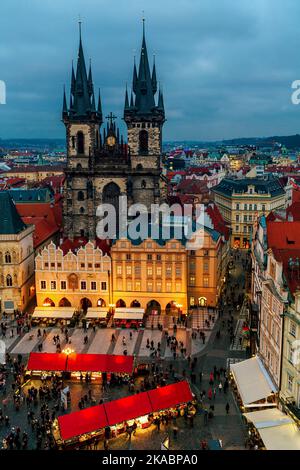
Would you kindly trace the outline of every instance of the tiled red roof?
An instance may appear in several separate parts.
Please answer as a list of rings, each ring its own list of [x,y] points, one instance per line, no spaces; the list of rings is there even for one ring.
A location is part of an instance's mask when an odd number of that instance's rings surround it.
[[[206,209],[206,211],[211,220],[215,230],[217,231],[224,236],[227,241],[229,239],[230,231],[228,227],[227,227],[221,214],[216,204],[214,203],[210,203]]]
[[[16,208],[24,223],[28,224],[32,224],[35,226],[34,237],[34,246],[35,248],[39,246],[55,234],[60,232],[62,225],[62,208],[60,198],[54,203],[26,203],[16,204]]]
[[[60,231],[59,228],[56,224],[53,224],[46,219],[41,217],[22,217],[23,222],[27,224],[31,224],[35,226],[33,237],[34,248],[40,247],[39,246]]]
[[[65,175],[63,174],[60,175],[50,176],[43,179],[41,183],[43,187],[44,186],[49,186],[54,189],[55,193],[56,192],[61,189],[64,183],[65,179]]]
[[[300,221],[300,199],[299,201],[292,203],[292,205],[287,208],[286,212],[287,216],[287,221],[291,217],[293,221]]]
[[[9,187],[18,187],[23,185],[26,181],[24,178],[20,178],[17,177],[13,178],[7,178],[6,181],[6,186]]]
[[[297,258],[300,259],[300,246],[298,249],[294,249],[280,250],[276,248],[272,250],[276,260],[282,263],[283,267],[283,273],[286,281],[288,285],[289,289],[293,295],[296,290],[300,290],[300,272],[299,268],[290,269],[289,262],[292,259],[294,262]]]
[[[186,180],[181,181],[176,188],[177,191],[182,193],[189,194],[204,194],[209,192],[207,185],[204,181],[198,180],[184,179]]]
[[[300,249],[300,221],[290,222],[289,221],[279,222],[271,221],[267,219],[267,237],[268,247],[272,248],[289,250],[296,249]]]

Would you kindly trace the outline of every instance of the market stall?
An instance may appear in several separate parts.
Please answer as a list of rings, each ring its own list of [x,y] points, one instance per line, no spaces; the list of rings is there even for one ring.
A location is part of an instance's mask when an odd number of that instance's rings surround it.
[[[88,373],[91,380],[101,379],[104,373],[106,380],[110,380],[110,374],[114,374],[128,377],[132,375],[134,366],[134,356],[91,354],[80,354],[72,353],[68,354],[62,353],[39,353],[31,352],[29,358],[26,370],[26,374],[30,376],[39,376],[46,372],[64,372],[70,374],[70,379],[83,380],[83,373]]]
[[[276,398],[277,388],[273,383],[262,363],[258,356],[256,356],[246,360],[230,365],[231,376],[233,388],[237,398],[238,403],[241,407],[248,408],[273,407],[277,406]]]
[[[249,427],[249,437],[255,440],[255,435],[258,434],[266,450],[300,450],[300,432],[292,418],[291,418],[277,408],[272,409],[267,409],[243,414],[249,424],[254,425]]]
[[[125,308],[116,308],[115,312],[113,316],[113,323],[114,327],[129,328],[140,328],[144,326],[144,321],[145,310],[141,308]]]
[[[116,436],[123,432],[134,423],[140,428],[145,428],[151,425],[156,415],[167,409],[169,410],[174,409],[179,410],[192,402],[193,398],[189,385],[186,381],[181,381],[176,383],[116,400],[83,410],[66,415],[59,416],[57,421],[54,425],[54,435],[58,444],[70,445],[85,442],[97,436],[102,437],[105,428],[109,428],[110,435]]]
[[[69,325],[71,320],[75,313],[74,307],[36,307],[33,314],[31,318],[32,324],[33,325],[37,324],[42,323],[46,326],[51,326],[55,325],[59,320],[62,325]]]
[[[108,317],[108,308],[104,307],[90,308],[92,307],[88,308],[88,309],[86,314],[84,320],[86,320],[86,326],[88,327],[91,322],[92,326],[94,324],[101,326],[105,326],[107,325]]]

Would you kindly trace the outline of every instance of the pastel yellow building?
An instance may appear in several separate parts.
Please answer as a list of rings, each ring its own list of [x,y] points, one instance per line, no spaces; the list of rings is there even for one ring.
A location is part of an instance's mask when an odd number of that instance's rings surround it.
[[[187,262],[188,264],[188,302],[190,307],[197,306],[209,306],[214,307],[216,306],[224,284],[228,258],[229,243],[226,243],[219,233],[214,230],[205,227],[201,234],[201,246],[197,249],[188,250]]]
[[[138,244],[127,239],[117,240],[111,248],[112,266],[113,302],[117,307],[141,307],[150,313],[152,309],[164,313],[187,312],[187,253],[184,244],[177,240],[169,240],[161,243],[149,238]]]
[[[231,247],[250,249],[250,242],[254,223],[258,217],[264,214],[267,215],[271,212],[285,207],[286,194],[278,179],[271,176],[238,179],[236,178],[225,178],[216,186],[212,188],[215,201],[225,221],[231,229]]]
[[[102,252],[100,248],[96,247],[94,243],[88,242],[84,247],[80,247],[75,254],[70,250],[64,254],[63,250],[51,242],[48,246],[43,249],[40,254],[36,256],[35,265],[37,307],[47,306],[64,307],[71,306],[79,310],[86,310],[90,307],[104,307],[109,305],[111,293],[110,282],[111,261],[110,257]]]

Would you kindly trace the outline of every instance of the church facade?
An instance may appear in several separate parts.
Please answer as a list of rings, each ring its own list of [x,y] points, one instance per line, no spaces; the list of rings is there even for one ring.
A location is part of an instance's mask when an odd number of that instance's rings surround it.
[[[80,36],[76,74],[72,66],[70,98],[69,107],[64,91],[62,118],[66,128],[67,150],[67,162],[63,209],[64,229],[64,237],[73,239],[81,236],[93,241],[96,237],[96,211],[99,204],[112,203],[118,212],[119,196],[127,195],[127,204],[142,203],[149,209],[152,203],[161,203],[165,183],[161,173],[162,131],[165,115],[162,91],[158,90],[155,63],[151,73],[149,63],[144,29],[138,70],[135,63],[133,70],[132,90],[130,96],[126,87],[123,118],[128,128],[128,142],[124,141],[115,122],[115,117],[110,112],[107,123],[103,124],[103,118],[100,93],[96,104],[91,65],[87,74],[81,35]]]

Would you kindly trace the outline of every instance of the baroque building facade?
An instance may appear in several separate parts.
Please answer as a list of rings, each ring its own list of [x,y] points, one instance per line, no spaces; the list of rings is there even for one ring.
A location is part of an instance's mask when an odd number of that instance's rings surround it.
[[[236,179],[238,178],[225,178],[216,186],[212,188],[215,201],[225,221],[231,229],[231,246],[235,248],[250,249],[253,226],[258,217],[262,215],[267,215],[272,211],[284,208],[286,199],[285,190],[281,185],[279,179],[272,176],[249,178]]]

